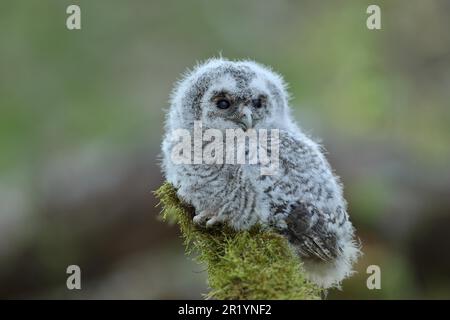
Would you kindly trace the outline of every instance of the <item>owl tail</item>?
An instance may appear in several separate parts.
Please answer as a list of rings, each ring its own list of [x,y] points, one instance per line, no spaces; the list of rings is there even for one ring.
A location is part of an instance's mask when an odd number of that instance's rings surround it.
[[[340,224],[330,220],[330,215],[324,213],[312,205],[302,202],[297,202],[295,206],[291,206],[291,210],[285,219],[286,224],[283,233],[288,239],[290,243],[303,262],[303,266],[309,280],[324,288],[339,287],[342,281],[353,274],[352,266],[361,254],[360,248],[360,244],[353,240],[354,230],[349,221],[347,219]]]

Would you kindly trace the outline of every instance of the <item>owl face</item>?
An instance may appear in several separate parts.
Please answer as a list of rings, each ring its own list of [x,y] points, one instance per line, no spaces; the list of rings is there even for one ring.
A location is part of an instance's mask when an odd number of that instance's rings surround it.
[[[179,105],[181,113],[187,120],[202,121],[203,128],[228,129],[240,128],[244,130],[273,127],[275,121],[282,119],[286,111],[287,105],[287,95],[282,79],[270,70],[254,62],[248,61],[240,61],[236,62],[222,59],[215,59],[207,62],[196,69],[178,85],[183,94],[174,93],[173,105]]]
[[[201,104],[202,112],[202,121],[209,126],[214,125],[218,128],[235,128],[239,127],[245,131],[252,128],[259,126],[264,122],[271,112],[270,112],[273,107],[270,95],[267,89],[251,83],[245,84],[240,84],[231,74],[225,74],[220,78],[215,80],[204,96]]]

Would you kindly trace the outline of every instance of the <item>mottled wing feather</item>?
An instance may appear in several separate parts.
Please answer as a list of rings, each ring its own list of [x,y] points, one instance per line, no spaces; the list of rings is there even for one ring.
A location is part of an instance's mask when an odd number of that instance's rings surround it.
[[[302,202],[298,202],[294,205],[289,207],[293,208],[288,214],[286,221],[287,227],[286,234],[289,240],[298,250],[301,255],[307,258],[316,259],[324,261],[331,261],[335,259],[339,253],[336,236],[334,233],[327,232],[326,224],[328,223],[326,215],[313,206]]]

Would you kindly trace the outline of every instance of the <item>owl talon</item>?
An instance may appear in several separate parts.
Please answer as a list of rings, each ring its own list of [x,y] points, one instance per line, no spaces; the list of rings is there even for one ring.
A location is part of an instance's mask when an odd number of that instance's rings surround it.
[[[209,219],[206,224],[206,227],[211,227],[220,222],[218,217],[213,217]]]
[[[202,224],[206,221],[210,219],[210,214],[206,212],[201,212],[193,218],[193,222],[197,224]]]
[[[215,218],[213,214],[211,212],[207,211],[202,211],[193,218],[193,222],[196,224],[201,225],[206,221],[207,221],[206,226],[209,226],[213,224],[215,222],[213,221],[212,223],[208,223]]]
[[[200,215],[196,215],[193,219],[193,222],[196,224],[201,224],[204,219],[204,217]]]

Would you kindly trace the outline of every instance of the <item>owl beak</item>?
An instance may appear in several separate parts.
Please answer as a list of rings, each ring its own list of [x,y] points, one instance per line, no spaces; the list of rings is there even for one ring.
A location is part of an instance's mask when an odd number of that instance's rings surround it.
[[[243,128],[244,132],[245,131],[253,127],[252,112],[247,106],[244,106],[242,110],[241,109],[239,124],[241,124]]]

